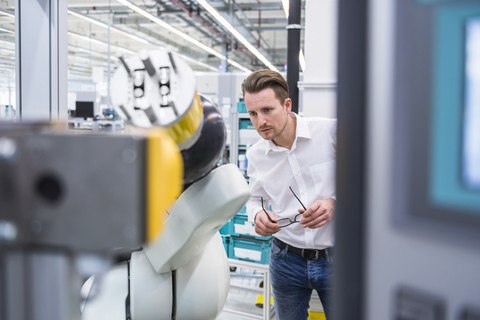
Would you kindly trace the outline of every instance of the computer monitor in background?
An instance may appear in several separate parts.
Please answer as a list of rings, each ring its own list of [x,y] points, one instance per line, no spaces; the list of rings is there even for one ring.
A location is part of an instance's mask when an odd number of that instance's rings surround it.
[[[76,101],[75,106],[76,104],[75,117],[87,119],[88,118],[94,118],[94,102],[92,101]]]
[[[465,76],[463,130],[463,156],[462,175],[463,181],[468,188],[480,189],[480,17],[470,17],[466,20],[465,27]]]
[[[423,155],[430,159],[429,164],[430,178],[428,182],[429,197],[432,207],[433,218],[449,221],[449,226],[457,225],[460,230],[471,229],[473,234],[479,234],[480,228],[480,118],[480,3],[452,2],[449,6],[437,8],[435,25],[435,45],[432,59],[434,68],[433,79],[431,114],[433,128],[430,132],[431,136],[431,153]],[[467,233],[462,231],[458,237],[464,237]],[[433,210],[434,206],[440,210]],[[428,210],[422,210],[425,214]]]

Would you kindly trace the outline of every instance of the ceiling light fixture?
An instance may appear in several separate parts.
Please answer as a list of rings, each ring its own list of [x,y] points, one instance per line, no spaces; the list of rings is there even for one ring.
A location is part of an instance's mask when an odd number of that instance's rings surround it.
[[[82,14],[73,10],[68,9],[68,14],[84,20],[101,27],[108,29],[108,24],[101,21]],[[111,26],[110,25],[110,30],[111,30],[118,33],[137,41],[146,44],[150,44],[148,41],[142,38],[127,32],[115,27]]]
[[[174,54],[189,62],[194,63],[212,71],[218,72],[220,71],[216,68],[212,66],[197,60],[184,55],[177,52],[174,52]]]
[[[75,50],[75,52],[82,53],[84,53],[88,55],[93,55],[99,58],[105,59],[109,59],[108,54],[106,54],[89,49],[84,48],[70,44],[69,43],[68,48]],[[112,61],[116,61],[119,59],[115,56],[111,56],[110,59],[114,60]],[[73,55],[73,56],[75,59],[77,55]]]
[[[198,0],[196,1],[226,28],[226,29],[246,47],[263,63],[270,69],[278,72],[278,69],[266,58],[242,35],[238,31],[221,15],[205,0]]]
[[[97,44],[102,44],[100,45],[108,46],[108,43],[105,42],[100,40],[96,39],[83,35],[69,31],[68,34],[70,36],[87,41]],[[125,48],[110,44],[111,47],[119,51],[121,51],[128,54],[135,54],[135,52],[131,50]]]
[[[299,63],[303,73],[304,72],[305,72],[306,63],[305,62],[305,57],[302,49],[300,49],[299,56]]]
[[[184,59],[190,62],[211,70],[217,72],[220,71],[216,68],[207,64],[190,57],[178,53],[175,48],[169,45],[158,40],[159,44],[155,44],[148,40],[123,30],[116,27],[110,26],[111,30],[122,35],[142,43],[154,46],[159,46],[164,47],[171,51],[175,54],[180,56]],[[72,10],[68,10],[68,13],[71,15],[89,22],[104,28],[109,28],[108,24],[101,21],[82,14],[76,11]],[[240,70],[242,66],[237,64]]]
[[[85,15],[79,13],[73,10],[69,9],[68,8],[67,13],[73,16],[77,17],[94,24],[104,28],[108,28],[108,24],[98,20]]]
[[[4,10],[0,10],[0,14],[2,14],[8,16],[12,18],[15,18],[15,15],[9,12]]]
[[[3,32],[13,34],[15,34],[15,31],[7,29],[1,28],[0,27],[0,31]]]
[[[223,60],[228,58],[224,55],[223,55],[204,44],[190,36],[180,31],[164,21],[156,17],[139,7],[133,4],[127,0],[115,0],[124,5],[153,22],[157,24],[171,32],[179,36],[207,52]],[[252,72],[249,69],[237,63],[230,63],[239,69],[246,72]]]
[[[228,59],[224,56],[193,38],[176,29],[167,23],[157,18],[140,8],[125,0],[117,0],[117,1],[150,20],[155,23],[180,36],[186,40],[192,43],[211,54],[223,60],[226,59],[232,65],[242,71],[247,72],[252,72],[249,69],[229,58]],[[68,13],[72,15],[90,22],[104,28],[108,28],[107,24],[103,22],[84,15],[72,10],[68,9]],[[115,27],[110,27],[112,31],[122,34],[134,40],[147,44],[151,44],[151,42],[147,40],[127,32]],[[185,56],[176,52],[174,53],[181,56],[186,60],[204,67],[213,71],[218,71],[218,69],[195,59]],[[69,35],[75,37],[83,39],[92,42],[104,45],[108,45],[108,44],[96,39],[95,39],[72,32],[68,32]],[[15,18],[15,15],[3,10],[0,10],[0,14],[14,18]],[[119,50],[126,52],[130,54],[135,54],[131,50],[115,46]],[[168,47],[170,46],[166,45],[164,46]]]

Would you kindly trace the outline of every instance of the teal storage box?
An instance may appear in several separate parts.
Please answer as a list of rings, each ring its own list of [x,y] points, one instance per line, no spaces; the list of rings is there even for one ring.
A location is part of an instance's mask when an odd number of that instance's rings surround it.
[[[230,236],[226,236],[222,235],[221,238],[222,236],[222,240],[227,256],[228,258],[229,256],[229,248],[230,240]]]
[[[251,120],[247,119],[241,119],[239,122],[239,129],[255,129],[255,128],[252,123]]]
[[[234,218],[233,218],[227,222],[219,231],[221,235],[227,235],[229,236],[233,234],[234,232]],[[246,208],[244,205],[237,214],[245,214],[246,212]]]
[[[233,221],[231,220],[229,220],[219,231],[222,236],[224,235],[228,235],[228,236],[232,234],[233,230]]]
[[[242,260],[263,264],[269,264],[269,254],[272,240],[260,240],[252,238],[236,237],[232,236],[230,239],[228,257],[233,259]]]
[[[247,108],[246,110],[245,102],[241,101],[239,102],[237,102],[237,112],[240,113],[247,113]]]

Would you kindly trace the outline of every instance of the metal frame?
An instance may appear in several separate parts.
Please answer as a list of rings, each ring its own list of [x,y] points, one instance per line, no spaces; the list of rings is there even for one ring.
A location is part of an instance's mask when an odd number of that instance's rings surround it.
[[[44,0],[26,1],[16,0],[15,4],[16,12],[15,16],[16,40],[16,54],[17,108],[20,119],[37,120],[66,120],[67,116],[67,7],[66,1],[52,0]]]
[[[255,314],[244,312],[237,310],[229,308],[224,308],[223,311],[230,313],[240,315],[252,319],[257,319],[270,320],[275,314],[273,307],[266,307],[271,299],[271,289],[270,291],[271,284],[270,279],[269,264],[261,264],[233,259],[229,259],[229,265],[233,267],[243,267],[252,269],[259,272],[263,273],[263,282],[264,280],[263,290],[264,302],[263,315],[259,316]]]

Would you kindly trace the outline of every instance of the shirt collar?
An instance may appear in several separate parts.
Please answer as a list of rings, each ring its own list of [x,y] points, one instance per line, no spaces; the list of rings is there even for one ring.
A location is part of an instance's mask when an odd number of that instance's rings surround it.
[[[311,139],[311,134],[305,119],[292,112],[291,114],[293,114],[296,118],[296,136],[292,146],[292,150],[295,149],[297,139],[300,138]],[[286,148],[277,146],[273,141],[269,140],[265,140],[266,144],[265,153],[266,156],[270,151],[281,151],[286,150]]]

